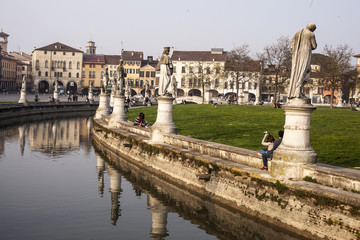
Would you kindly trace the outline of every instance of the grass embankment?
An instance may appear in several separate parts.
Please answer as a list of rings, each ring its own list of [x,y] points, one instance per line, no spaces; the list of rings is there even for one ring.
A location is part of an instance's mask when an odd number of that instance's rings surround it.
[[[221,105],[214,107],[211,105],[176,105],[173,109],[173,120],[178,129],[178,134],[229,145],[254,150],[262,149],[261,142],[264,131],[270,131],[277,139],[277,132],[283,129],[285,118],[284,110],[280,109],[274,109],[269,106],[251,106],[229,105]],[[320,107],[313,112],[311,119],[311,132],[310,136],[311,144],[318,155],[318,162],[345,167],[360,167],[360,112],[356,111],[351,111],[347,108],[336,108],[332,109]],[[142,111],[151,125],[156,121],[157,106],[138,109],[131,109],[128,113],[129,120],[135,119],[139,112]]]

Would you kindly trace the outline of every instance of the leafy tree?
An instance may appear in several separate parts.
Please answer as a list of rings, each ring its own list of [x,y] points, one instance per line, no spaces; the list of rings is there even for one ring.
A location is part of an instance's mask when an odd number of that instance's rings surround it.
[[[279,87],[283,88],[284,83],[289,79],[291,71],[291,58],[290,45],[290,41],[288,37],[281,36],[281,37],[277,39],[276,43],[274,43],[265,47],[262,53],[258,53],[257,56],[259,59],[263,61],[265,66],[268,66],[268,72],[272,72],[275,76],[275,80],[273,84],[275,89],[273,102],[276,104]]]
[[[320,72],[324,82],[325,86],[329,88],[331,93],[330,98],[330,108],[333,108],[333,104],[334,92],[339,89],[341,89],[341,85],[345,85],[351,82],[354,77],[354,73],[355,67],[351,65],[352,56],[354,55],[352,48],[345,44],[346,45],[339,45],[336,47],[325,45],[324,50],[324,55],[327,56],[321,66],[321,70]]]

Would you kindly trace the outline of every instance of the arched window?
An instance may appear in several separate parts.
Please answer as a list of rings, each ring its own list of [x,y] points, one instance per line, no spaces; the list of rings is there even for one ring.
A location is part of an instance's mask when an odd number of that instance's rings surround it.
[[[40,65],[39,67],[39,60],[36,60],[36,69],[39,69]]]
[[[62,72],[60,72],[60,77],[62,77]]]
[[[60,64],[59,61],[56,61],[56,66],[58,69]]]
[[[77,62],[77,69],[80,69],[80,62]]]
[[[69,69],[72,69],[72,63],[73,62],[69,61]]]
[[[76,73],[76,78],[79,78],[79,73]]]
[[[41,71],[39,71],[38,74],[38,76],[41,76]]]
[[[45,75],[47,78],[48,76],[48,72],[46,70]]]
[[[45,63],[45,68],[48,68],[48,60],[46,60]]]
[[[66,61],[63,61],[62,69],[63,67],[65,70],[66,66]]]
[[[71,78],[71,72],[69,72],[68,75],[69,78]]]

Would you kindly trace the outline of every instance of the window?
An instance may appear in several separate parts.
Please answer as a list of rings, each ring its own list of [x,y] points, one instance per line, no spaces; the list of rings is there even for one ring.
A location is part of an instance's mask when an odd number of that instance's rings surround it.
[[[154,80],[151,80],[151,88],[155,87],[154,86]]]
[[[95,78],[96,77],[95,72],[94,70],[93,72],[93,78]]]
[[[182,73],[186,73],[185,67],[183,65],[182,69]]]
[[[140,80],[140,86],[142,89],[143,86],[143,82],[144,84],[143,80]]]
[[[73,62],[69,61],[69,69],[72,69],[72,63]]]
[[[150,72],[148,71],[146,71],[146,76],[147,78],[150,77]]]
[[[75,56],[75,52],[74,53],[73,51],[72,56]]]
[[[48,76],[48,72],[46,70],[45,75],[47,78]]]
[[[92,78],[92,73],[93,72],[89,71],[89,78]]]
[[[82,73],[82,78],[85,78],[86,76],[84,70]]]
[[[141,69],[136,69],[136,73],[139,74],[139,70]]]
[[[189,68],[189,73],[193,73],[193,67],[191,65]]]
[[[38,74],[38,76],[41,76],[41,71],[39,71]]]
[[[113,75],[113,71],[111,69],[110,73],[110,77],[114,76]]]
[[[84,86],[84,80],[81,80],[80,83],[81,86]]]
[[[135,81],[135,87],[139,87],[139,80],[137,78]]]
[[[139,75],[140,73],[140,77],[144,77],[144,71],[140,71]]]
[[[63,55],[66,55],[66,52],[63,52]]]
[[[318,87],[318,94],[323,94],[323,88],[322,87]]]
[[[48,68],[48,60],[46,60],[45,63],[45,68]]]
[[[69,78],[71,78],[71,72],[69,72],[68,75]]]
[[[192,87],[193,82],[192,84],[193,81],[191,80],[193,79],[189,79],[189,87]]]
[[[57,77],[57,72],[54,72],[54,77]]]
[[[62,72],[60,72],[60,77],[62,77]]]
[[[155,77],[156,72],[154,71],[151,72],[151,77]]]
[[[184,87],[185,85],[185,79],[183,77],[181,80],[181,87]]]
[[[47,54],[47,51],[44,51],[44,54]]]
[[[79,78],[79,73],[76,73],[76,78]]]
[[[77,62],[77,69],[80,69],[80,62]]]
[[[206,73],[209,74],[210,74],[210,67],[206,67]]]
[[[56,51],[54,51],[53,54],[56,55]]]
[[[36,60],[36,70],[39,70],[40,66],[39,65],[39,60]]]

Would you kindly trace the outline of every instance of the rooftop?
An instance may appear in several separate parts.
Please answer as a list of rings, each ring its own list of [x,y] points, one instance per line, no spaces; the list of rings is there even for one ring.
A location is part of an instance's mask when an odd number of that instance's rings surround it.
[[[70,52],[82,52],[81,50],[73,48],[62,43],[58,42],[51,44],[44,47],[34,49],[37,50],[55,51]]]
[[[225,61],[227,57],[227,52],[221,51],[223,52],[217,51],[174,51],[171,57],[172,61]],[[221,49],[217,49],[215,50],[219,50]]]

